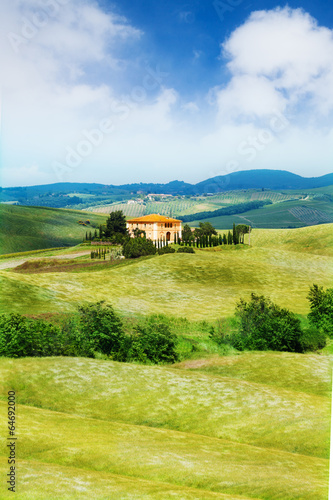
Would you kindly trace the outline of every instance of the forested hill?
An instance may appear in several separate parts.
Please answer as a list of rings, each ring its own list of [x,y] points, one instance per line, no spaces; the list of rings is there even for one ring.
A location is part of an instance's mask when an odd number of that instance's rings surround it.
[[[60,183],[38,186],[6,188],[0,188],[0,201],[18,200],[22,204],[29,204],[34,197],[44,196],[48,193],[60,193],[64,196],[68,193],[88,193],[98,195],[108,195],[114,198],[123,198],[137,192],[148,193],[180,195],[192,195],[253,188],[278,190],[291,189],[311,189],[333,185],[333,173],[319,177],[307,178],[282,170],[251,170],[231,173],[227,175],[214,177],[195,184],[191,184],[180,181],[173,181],[166,184],[146,183],[127,184],[119,186],[89,183]]]

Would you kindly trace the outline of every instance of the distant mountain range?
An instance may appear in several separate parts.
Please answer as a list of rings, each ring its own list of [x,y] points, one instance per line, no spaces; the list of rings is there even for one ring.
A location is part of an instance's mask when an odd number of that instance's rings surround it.
[[[193,195],[215,193],[223,191],[254,189],[267,189],[276,190],[299,189],[311,189],[333,185],[333,173],[319,177],[305,178],[287,171],[266,169],[264,170],[251,170],[231,173],[223,176],[217,176],[195,184],[191,184],[176,180],[165,184],[147,183],[124,184],[119,186],[90,183],[58,183],[38,186],[7,188],[1,189],[1,199],[8,198],[16,198],[22,200],[26,199],[46,193],[82,193],[86,192],[97,195],[127,195],[140,192],[145,193],[149,193],[179,195]]]

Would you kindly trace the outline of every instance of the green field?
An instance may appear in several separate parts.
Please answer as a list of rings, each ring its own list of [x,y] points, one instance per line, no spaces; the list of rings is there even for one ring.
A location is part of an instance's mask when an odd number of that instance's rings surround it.
[[[106,221],[106,217],[95,214],[90,214],[75,210],[56,209],[43,207],[29,207],[0,204],[0,254],[4,254],[56,247],[71,246],[75,245],[81,242],[85,236],[86,231],[93,231]],[[81,220],[83,222],[89,219],[91,224],[83,225],[77,222]]]
[[[209,222],[218,229],[232,228],[233,223],[250,225],[254,228],[294,228],[325,223],[333,223],[333,207],[332,202],[324,198],[316,200],[310,199],[306,201],[290,201],[274,203],[255,210],[251,210],[237,215],[214,217],[203,219],[201,221]],[[191,226],[198,227],[201,219],[190,223]]]
[[[15,262],[18,268],[0,268],[0,280],[3,292],[0,296],[0,312],[17,312],[30,315],[70,312],[85,301],[104,300],[114,306],[127,325],[149,313],[167,314],[180,340],[181,362],[174,365],[156,366],[120,363],[104,359],[70,358],[50,358],[0,359],[0,407],[5,416],[7,391],[15,389],[17,396],[17,421],[18,487],[15,496],[18,500],[75,499],[153,500],[157,499],[222,500],[325,500],[328,494],[331,392],[332,344],[319,353],[237,352],[231,349],[226,354],[207,337],[212,321],[230,318],[240,297],[248,298],[251,292],[267,295],[275,302],[299,314],[304,322],[309,309],[307,294],[312,283],[331,288],[333,280],[333,223],[292,229],[252,229],[251,244],[197,249],[195,254],[170,254],[116,262],[97,262],[90,267],[89,246],[79,246],[0,258],[0,267]],[[8,207],[14,209],[12,221],[20,228],[22,249],[31,223],[49,215],[48,235],[59,235],[59,242],[70,230],[87,231],[76,222],[81,218],[76,211]],[[3,479],[8,472],[6,418],[1,418],[1,438],[0,469]],[[12,498],[4,480],[0,482],[0,499]],[[65,214],[65,220],[52,224],[58,214]]]
[[[232,315],[237,301],[253,292],[266,295],[281,306],[290,308],[301,315],[309,312],[307,296],[310,287],[314,282],[329,288],[333,280],[333,233],[331,223],[307,228],[288,230],[254,230],[251,236],[251,246],[217,247],[210,249],[197,249],[195,254],[171,254],[128,261],[112,267],[100,267],[91,271],[84,269],[73,272],[51,272],[35,274],[19,274],[11,270],[0,271],[0,279],[7,294],[0,296],[0,311],[9,310],[22,313],[72,310],[82,301],[106,300],[114,305],[120,312],[137,314],[162,313],[172,316],[193,319],[217,318]]]
[[[0,382],[1,406],[5,412],[6,392],[11,389],[17,392],[19,472],[19,498],[40,499],[44,498],[185,499],[326,499],[328,486],[330,411],[330,359],[322,355],[294,355],[271,353],[246,353],[224,358],[225,370],[219,373],[223,361],[216,365],[216,358],[195,361],[164,367],[143,366],[99,360],[63,358],[0,360]],[[2,438],[1,474],[6,472],[6,440]],[[1,498],[10,498],[2,481],[0,485]],[[6,435],[6,424],[2,418],[1,435]]]

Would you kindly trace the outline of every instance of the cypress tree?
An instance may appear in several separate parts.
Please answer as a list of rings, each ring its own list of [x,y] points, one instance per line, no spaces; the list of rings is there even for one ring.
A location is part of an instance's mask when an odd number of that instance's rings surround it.
[[[220,233],[218,239],[219,245],[222,245],[223,241],[222,235]]]
[[[239,241],[238,235],[236,229],[235,223],[233,223],[233,232],[232,234],[233,244],[236,245],[240,242]]]
[[[212,247],[212,236],[210,233],[209,238],[209,246]]]
[[[226,234],[223,234],[223,244],[226,245],[227,245],[227,238]]]

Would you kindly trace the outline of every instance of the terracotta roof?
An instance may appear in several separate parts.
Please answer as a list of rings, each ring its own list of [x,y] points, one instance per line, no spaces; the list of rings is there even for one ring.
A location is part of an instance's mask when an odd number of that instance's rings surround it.
[[[131,219],[126,222],[129,223],[145,223],[164,222],[181,222],[181,220],[176,219],[156,214],[151,214],[144,216],[140,217]]]

